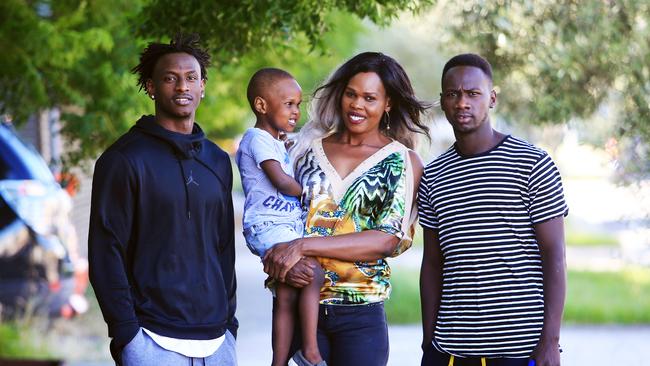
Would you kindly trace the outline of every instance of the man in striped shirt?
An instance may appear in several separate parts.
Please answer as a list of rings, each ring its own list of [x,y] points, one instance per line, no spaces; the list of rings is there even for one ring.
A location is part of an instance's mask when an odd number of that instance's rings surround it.
[[[453,128],[456,140],[455,144],[426,167],[420,184],[418,202],[420,222],[424,229],[424,253],[420,280],[423,327],[423,365],[527,365],[534,359],[537,366],[560,366],[559,334],[566,289],[563,218],[568,213],[559,172],[546,152],[518,138],[500,133],[491,127],[489,111],[496,103],[490,63],[476,54],[461,54],[450,59],[443,69],[441,107]]]

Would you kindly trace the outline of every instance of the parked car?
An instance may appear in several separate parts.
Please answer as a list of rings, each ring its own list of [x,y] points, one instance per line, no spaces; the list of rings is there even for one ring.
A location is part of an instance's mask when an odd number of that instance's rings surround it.
[[[76,233],[70,219],[72,204],[71,198],[56,180],[45,162],[36,150],[21,141],[8,124],[0,122],[0,319],[15,316],[26,312],[68,317],[86,311],[88,306],[84,294],[87,284],[87,261],[78,255]]]

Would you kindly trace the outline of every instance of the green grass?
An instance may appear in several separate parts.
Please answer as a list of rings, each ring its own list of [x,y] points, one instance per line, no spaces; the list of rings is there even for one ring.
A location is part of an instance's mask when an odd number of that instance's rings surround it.
[[[416,225],[416,229],[414,234],[412,246],[415,248],[422,248],[423,246],[423,230],[421,226],[420,225]]]
[[[27,324],[11,322],[0,323],[0,357],[13,358],[46,359],[50,357],[50,353],[45,346],[36,341],[34,332]]]
[[[421,316],[419,292],[419,272],[411,270],[406,270],[398,268],[394,268],[392,272],[391,279],[392,291],[390,299],[385,304],[385,308],[387,316],[388,322],[392,324],[398,324],[421,323]]]
[[[565,322],[578,323],[620,323],[625,324],[650,323],[650,268],[636,268],[615,272],[603,272],[569,271],[568,276],[568,286],[564,317]]]
[[[571,230],[567,230],[565,236],[566,244],[569,246],[616,246],[619,244],[618,240],[615,235],[601,233],[585,232],[575,231]]]
[[[579,222],[570,218],[565,220],[565,241],[568,246],[619,246],[618,238],[614,235],[605,231],[601,228],[596,227]]]
[[[230,158],[231,167],[233,175],[233,185],[232,190],[235,192],[243,192],[243,186],[242,186],[240,173],[234,157]]]
[[[650,324],[650,268],[635,268],[616,272],[568,271],[568,279],[567,296],[564,314],[564,323],[605,324],[611,323],[622,324]],[[393,273],[392,279],[393,291],[391,297],[386,303],[386,309],[388,320],[391,324],[421,323],[419,296],[418,271],[401,270],[397,268]]]

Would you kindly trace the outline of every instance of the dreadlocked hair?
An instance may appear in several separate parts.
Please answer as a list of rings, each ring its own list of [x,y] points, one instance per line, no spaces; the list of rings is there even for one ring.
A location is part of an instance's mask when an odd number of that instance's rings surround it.
[[[200,66],[201,76],[201,80],[207,80],[207,73],[206,69],[210,66],[210,56],[206,49],[200,47],[199,42],[199,37],[197,33],[187,34],[177,33],[171,40],[169,44],[150,42],[140,55],[140,63],[131,70],[131,72],[138,75],[138,79],[137,83],[141,90],[146,90],[146,84],[147,80],[152,79],[155,66],[159,59],[167,54],[176,53],[186,53],[194,57],[198,62]]]

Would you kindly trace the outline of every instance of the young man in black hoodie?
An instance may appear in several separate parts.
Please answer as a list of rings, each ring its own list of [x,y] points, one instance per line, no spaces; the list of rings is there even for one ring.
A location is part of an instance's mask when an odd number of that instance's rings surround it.
[[[209,55],[198,46],[198,37],[177,35],[169,44],[152,43],[141,53],[140,63],[133,70],[139,77],[139,84],[155,103],[155,116],[142,116],[133,127],[102,154],[96,164],[93,181],[89,241],[90,278],[111,337],[111,354],[119,365],[174,365],[179,364],[236,365],[235,338],[237,329],[235,291],[234,221],[231,196],[232,170],[227,154],[207,139],[195,120],[195,112],[204,94]]]

